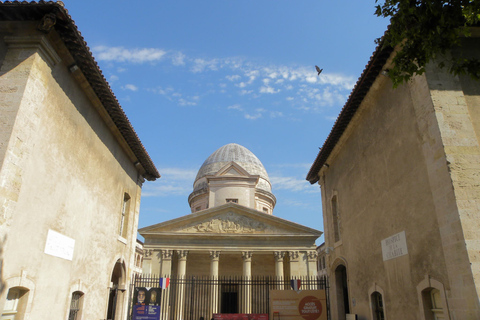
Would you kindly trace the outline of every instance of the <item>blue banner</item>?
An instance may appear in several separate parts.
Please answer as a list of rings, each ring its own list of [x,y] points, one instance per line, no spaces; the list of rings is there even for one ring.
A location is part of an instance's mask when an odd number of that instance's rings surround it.
[[[132,320],[159,320],[160,318],[160,306],[138,305],[134,305],[133,308]]]

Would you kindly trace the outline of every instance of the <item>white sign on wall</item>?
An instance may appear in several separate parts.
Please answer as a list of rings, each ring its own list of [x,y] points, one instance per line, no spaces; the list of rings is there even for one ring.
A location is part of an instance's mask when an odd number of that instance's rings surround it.
[[[75,243],[75,240],[50,229],[48,232],[44,253],[71,261],[73,259],[73,255]]]
[[[385,261],[399,257],[408,254],[405,231],[396,234],[381,241],[382,251],[383,257],[383,261]]]

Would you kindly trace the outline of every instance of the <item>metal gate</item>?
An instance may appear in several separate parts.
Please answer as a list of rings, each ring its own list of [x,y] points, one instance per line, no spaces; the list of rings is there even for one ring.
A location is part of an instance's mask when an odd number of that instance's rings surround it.
[[[160,320],[174,320],[178,319],[189,320],[211,320],[214,313],[246,313],[269,314],[269,290],[292,290],[290,282],[291,279],[301,279],[301,290],[325,290],[327,298],[327,316],[330,320],[328,292],[329,288],[326,278],[322,277],[299,277],[288,279],[265,276],[251,277],[247,278],[239,276],[222,277],[214,278],[206,276],[197,276],[175,277],[170,278],[170,285],[166,288],[160,288],[160,277],[155,275],[140,275],[136,274],[130,288],[129,320],[131,319],[132,311],[132,305],[136,303],[134,298],[140,289],[155,293],[155,301],[146,300],[146,304],[159,305],[161,310]]]

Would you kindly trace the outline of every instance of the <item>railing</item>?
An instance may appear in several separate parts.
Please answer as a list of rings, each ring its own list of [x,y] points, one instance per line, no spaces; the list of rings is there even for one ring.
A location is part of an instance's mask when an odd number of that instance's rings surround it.
[[[131,315],[131,306],[137,302],[135,293],[141,290],[147,290],[147,296],[145,304],[156,305],[160,306],[161,312],[160,320],[198,320],[202,318],[206,320],[212,319],[214,313],[245,313],[268,314],[270,310],[269,299],[270,290],[292,290],[290,279],[301,279],[301,290],[325,290],[327,298],[327,313],[328,311],[328,281],[323,277],[293,277],[288,279],[265,276],[248,277],[234,276],[213,278],[206,276],[171,277],[168,288],[160,288],[160,277],[155,275],[140,275],[136,274],[130,289],[130,296],[129,315]],[[154,295],[155,301],[151,299]]]

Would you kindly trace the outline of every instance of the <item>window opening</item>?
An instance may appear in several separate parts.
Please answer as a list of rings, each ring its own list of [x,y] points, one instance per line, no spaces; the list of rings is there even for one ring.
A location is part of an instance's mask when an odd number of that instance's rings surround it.
[[[125,192],[124,196],[122,208],[122,213],[120,225],[119,235],[125,238],[126,238],[126,234],[127,230],[126,222],[128,221],[128,213],[130,201],[130,196],[126,193]]]
[[[72,299],[71,299],[69,316],[68,320],[75,320],[80,319],[79,314],[80,316],[81,302],[83,296],[83,292],[77,291],[72,293]]]
[[[374,292],[372,295],[373,312],[374,316],[374,320],[383,320],[385,319],[384,312],[383,300],[382,295],[378,292]]]
[[[338,205],[337,196],[334,196],[331,201],[332,208],[332,212],[334,231],[334,236],[335,242],[341,241],[340,240],[341,237],[340,232],[340,216],[338,210]]]

